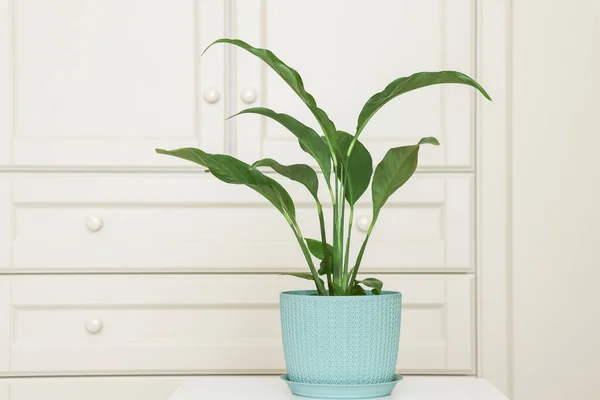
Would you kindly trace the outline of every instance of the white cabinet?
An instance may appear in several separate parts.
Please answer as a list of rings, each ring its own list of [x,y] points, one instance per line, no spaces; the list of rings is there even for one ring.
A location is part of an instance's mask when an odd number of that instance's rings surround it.
[[[359,112],[369,97],[382,90],[391,80],[417,72],[435,70],[457,70],[473,76],[475,40],[474,0],[408,1],[389,0],[359,1],[329,0],[282,1],[272,0],[244,0],[235,3],[236,34],[257,47],[267,47],[301,74],[306,88],[337,125],[338,129],[354,133]],[[439,148],[423,148],[420,163],[425,168],[471,168],[473,164],[474,110],[473,89],[460,85],[431,87],[404,95],[390,103],[373,118],[361,136],[377,163],[389,147],[415,143],[423,136],[437,136],[444,145]],[[292,115],[313,127],[318,127],[310,113],[289,87],[264,63],[242,50],[236,50],[235,97],[237,110],[260,105]],[[270,156],[285,164],[295,162],[313,162],[299,149],[295,137],[273,121],[261,121],[259,116],[245,115],[237,118],[236,154],[248,161]],[[256,100],[249,104],[243,97],[249,91],[257,91]]]
[[[1,335],[3,354],[9,354],[11,362],[9,370],[15,374],[134,374],[189,373],[279,373],[285,370],[281,341],[278,303],[280,291],[312,288],[311,282],[291,277],[268,275],[56,275],[52,276],[17,276],[3,278],[4,286],[10,281],[10,318],[5,318],[14,336],[10,342]],[[415,275],[379,275],[388,289],[403,292],[403,320],[398,367],[401,372],[422,373],[470,373],[473,369],[474,324],[473,283],[471,276]]]
[[[14,230],[3,244],[12,255],[12,264],[3,267],[15,271],[161,271],[264,272],[305,271],[306,263],[286,221],[270,203],[249,188],[225,184],[206,174],[169,173],[146,175],[118,174],[23,174],[12,179],[11,190],[0,198],[12,197],[12,206],[6,205],[5,217]],[[364,269],[387,272],[428,271],[468,271],[472,269],[472,179],[470,175],[418,175],[389,200],[369,243],[364,259]],[[318,219],[313,199],[305,188],[293,182],[281,179],[295,200],[298,219],[304,235],[309,238],[319,238]],[[366,193],[364,201],[357,204],[353,229],[353,259],[363,240],[373,212]]]
[[[118,377],[80,378],[46,378],[34,379],[30,378],[8,379],[0,383],[0,400],[129,400],[133,399],[154,400],[167,400],[178,386],[183,382],[184,378],[180,377],[149,377],[145,378],[129,377]]]
[[[392,80],[419,71],[453,69],[475,76],[476,0],[385,0],[359,1],[191,0],[0,0],[0,375],[109,375],[219,373],[281,373],[284,369],[279,328],[278,293],[283,290],[311,287],[309,282],[275,275],[281,272],[306,271],[305,261],[285,219],[262,197],[246,187],[223,184],[191,163],[155,154],[154,148],[199,147],[209,152],[233,154],[248,162],[270,156],[285,164],[315,162],[300,150],[294,137],[277,124],[255,115],[244,115],[227,122],[224,118],[247,107],[263,106],[292,115],[316,128],[312,117],[290,89],[262,61],[232,46],[220,44],[199,55],[217,37],[236,37],[273,51],[301,73],[307,89],[342,130],[353,133],[363,104]],[[362,273],[381,277],[387,288],[404,292],[402,339],[398,366],[401,372],[431,374],[475,374],[474,298],[475,250],[475,91],[471,88],[456,85],[430,87],[394,100],[374,117],[361,136],[377,164],[388,148],[416,142],[422,136],[437,136],[443,146],[422,148],[419,173],[388,201],[364,255]],[[0,380],[0,400],[51,399],[166,399],[180,378],[121,379],[108,378]],[[304,237],[319,238],[318,221],[312,198],[302,186],[271,174],[283,184],[294,200]],[[369,189],[355,208],[351,257],[356,255],[372,215]],[[321,193],[327,222],[331,211],[327,193]]]
[[[155,147],[199,146],[214,152],[224,152],[224,116],[225,73],[224,50],[216,47],[199,62],[200,52],[215,39],[225,35],[225,0],[183,0],[175,2],[167,0],[54,0],[0,0],[0,73],[0,149],[0,165],[33,166],[172,166],[174,160],[154,154]]]

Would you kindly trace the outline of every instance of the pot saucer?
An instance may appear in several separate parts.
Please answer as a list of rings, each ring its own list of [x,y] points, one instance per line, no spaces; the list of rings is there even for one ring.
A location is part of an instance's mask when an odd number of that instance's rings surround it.
[[[285,381],[293,393],[299,396],[326,399],[366,399],[386,396],[390,394],[397,383],[404,378],[400,375],[396,374],[393,381],[384,383],[360,385],[343,385],[315,384],[303,383],[290,381],[287,374],[283,374],[280,378]]]

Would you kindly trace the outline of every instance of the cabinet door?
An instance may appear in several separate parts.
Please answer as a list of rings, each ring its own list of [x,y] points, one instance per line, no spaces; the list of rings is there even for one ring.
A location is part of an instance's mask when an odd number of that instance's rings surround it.
[[[224,0],[150,0],[22,0],[16,1],[0,0],[0,65],[0,165],[31,166],[162,166],[179,165],[173,159],[155,154],[154,148],[199,145],[211,151],[223,151],[224,147],[224,53],[223,49],[215,49],[200,60],[199,56],[203,48],[224,33]]]
[[[291,277],[265,274],[253,275],[208,274],[196,275],[133,275],[20,275],[11,277],[11,318],[5,318],[14,333],[11,343],[11,373],[24,375],[171,374],[201,373],[206,374],[282,373],[285,369],[280,330],[279,295],[281,291],[314,288],[311,282]],[[413,373],[473,373],[473,330],[473,281],[470,275],[451,276],[433,275],[374,275],[383,281],[386,289],[403,292],[403,318],[398,363],[399,371]]]
[[[474,21],[474,0],[374,0],[370,1],[318,0],[290,1],[262,0],[244,0],[236,3],[235,14],[237,36],[257,46],[267,47],[302,75],[306,88],[341,130],[355,132],[357,118],[363,105],[371,95],[382,90],[391,80],[420,71],[455,70],[473,75]],[[368,124],[361,137],[377,161],[390,147],[415,143],[423,136],[437,136],[443,144],[441,148],[428,147],[423,149],[420,160],[423,168],[470,168],[472,164],[473,121],[474,115],[473,89],[462,85],[430,87],[401,96],[381,110]],[[236,50],[236,109],[259,105],[290,114],[314,127],[318,126],[310,113],[288,86],[269,68],[256,58],[241,50]],[[245,160],[254,160],[264,157],[273,157],[285,163],[310,161],[299,148],[294,137],[281,126],[271,121],[261,121],[258,116],[245,115],[237,118],[237,154]]]

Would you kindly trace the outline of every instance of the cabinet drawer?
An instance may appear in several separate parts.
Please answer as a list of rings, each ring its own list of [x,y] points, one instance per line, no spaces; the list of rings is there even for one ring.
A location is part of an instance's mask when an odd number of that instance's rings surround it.
[[[225,184],[206,174],[150,174],[144,175],[114,174],[58,174],[39,176],[31,175],[14,178],[3,197],[12,196],[12,205],[0,209],[14,231],[8,232],[11,256],[0,257],[0,267],[12,260],[10,268],[26,271],[135,271],[272,272],[305,270],[305,261],[287,222],[271,204],[249,188]],[[472,179],[470,175],[418,175],[389,200],[377,223],[364,258],[365,270],[388,272],[470,270],[472,266]],[[294,182],[282,180],[296,202],[297,217],[305,237],[319,238],[318,218],[312,198],[304,188]],[[354,256],[362,242],[371,217],[370,192],[355,210],[352,247]]]
[[[167,400],[179,385],[184,381],[184,377],[149,377],[145,378],[131,377],[102,377],[98,378],[33,378],[0,380],[0,400],[130,400],[134,399],[145,400]]]
[[[11,306],[10,289],[11,287],[9,278],[4,276],[0,276],[0,375],[4,372],[10,370],[10,347],[11,339],[10,334],[13,323],[10,312]],[[0,400],[3,400],[1,396],[0,394]]]
[[[279,373],[285,370],[281,342],[278,304],[280,291],[311,288],[311,282],[285,276],[264,275],[91,275],[4,276],[0,280],[10,294],[9,302],[10,324],[0,327],[0,331],[9,371],[16,374],[161,374],[184,373]],[[402,291],[404,295],[403,327],[398,368],[404,372],[438,373],[470,373],[473,365],[473,303],[472,280],[471,276],[411,275],[380,276],[388,289]]]

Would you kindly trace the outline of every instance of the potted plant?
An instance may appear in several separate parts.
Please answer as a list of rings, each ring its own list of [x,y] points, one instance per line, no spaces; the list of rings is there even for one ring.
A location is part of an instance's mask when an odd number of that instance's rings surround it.
[[[232,117],[243,114],[257,114],[272,119],[287,128],[297,139],[302,150],[312,156],[321,171],[322,180],[314,169],[304,164],[284,165],[271,158],[261,159],[251,165],[229,155],[208,153],[196,148],[169,150],[156,149],[158,153],[181,158],[199,164],[218,179],[226,183],[245,185],[264,196],[285,218],[292,230],[308,266],[309,272],[288,274],[315,282],[315,290],[283,292],[280,296],[282,333],[285,358],[288,374],[283,377],[295,393],[310,396],[344,398],[386,395],[390,393],[399,378],[395,373],[399,341],[401,312],[401,293],[383,290],[383,282],[374,278],[358,279],[357,275],[372,231],[388,198],[409,180],[417,168],[419,150],[422,145],[440,145],[434,137],[423,138],[417,144],[396,147],[389,150],[373,171],[373,162],[369,152],[359,139],[366,125],[379,109],[397,96],[426,86],[442,84],[466,84],[476,89],[489,99],[488,94],[477,82],[466,75],[456,71],[422,72],[397,79],[367,101],[359,115],[355,134],[339,131],[305,88],[300,75],[269,50],[256,48],[240,40],[224,38],[213,42],[235,45],[261,59],[283,79],[307,106],[319,124],[322,135],[291,116],[260,107],[245,109]],[[305,238],[297,222],[293,200],[281,184],[261,172],[257,167],[269,167],[279,174],[304,186],[315,200],[321,234],[319,239]],[[349,253],[354,206],[370,185],[373,211],[372,221],[355,260],[350,260]],[[319,181],[325,183],[333,208],[332,242],[328,242],[322,204],[318,195]]]

